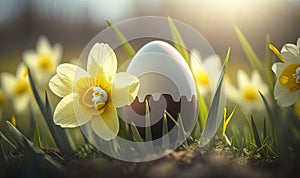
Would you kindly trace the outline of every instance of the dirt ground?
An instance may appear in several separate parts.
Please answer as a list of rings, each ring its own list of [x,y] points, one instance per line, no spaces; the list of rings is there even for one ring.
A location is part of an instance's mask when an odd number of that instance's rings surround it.
[[[219,142],[211,149],[199,148],[187,150],[185,149],[180,149],[171,153],[165,157],[157,160],[141,163],[127,163],[114,160],[95,159],[83,160],[77,158],[73,158],[63,163],[67,168],[66,175],[64,176],[77,178],[110,177],[128,177],[132,178],[137,177],[161,178],[168,177],[176,178],[189,177],[220,177],[224,178],[231,177],[259,178],[290,177],[299,177],[300,173],[300,160],[295,157],[283,163],[276,157],[270,158],[263,158],[259,156],[254,156],[254,158],[250,159],[244,156],[238,156],[231,152],[231,150]]]

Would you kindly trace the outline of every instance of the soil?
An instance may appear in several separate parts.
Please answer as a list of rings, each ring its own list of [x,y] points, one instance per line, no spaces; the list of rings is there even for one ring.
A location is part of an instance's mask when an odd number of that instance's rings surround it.
[[[147,177],[151,178],[168,177],[176,178],[189,177],[220,177],[224,178],[229,177],[262,178],[285,177],[298,177],[295,175],[300,175],[300,162],[297,156],[283,162],[275,157],[267,158],[257,155],[252,158],[251,159],[245,156],[238,156],[232,152],[229,148],[223,145],[222,142],[217,140],[215,145],[209,149],[205,148],[185,149],[182,148],[170,153],[166,157],[153,161],[141,163],[131,163],[105,159],[93,158],[89,158],[85,160],[76,156],[70,158],[61,162],[66,168],[64,177],[84,178],[105,177],[129,177],[134,178]]]

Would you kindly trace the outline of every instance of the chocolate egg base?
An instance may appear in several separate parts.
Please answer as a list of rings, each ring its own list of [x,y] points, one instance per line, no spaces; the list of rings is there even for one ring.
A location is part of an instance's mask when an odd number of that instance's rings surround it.
[[[139,102],[139,99],[137,98],[133,101],[131,105],[126,106],[122,108],[123,116],[124,121],[130,124],[133,123],[135,124],[138,130],[141,137],[145,138],[146,118],[146,101],[148,101],[152,139],[152,141],[163,137],[163,120],[165,111],[167,111],[177,122],[180,115],[184,129],[189,134],[193,129],[196,122],[198,112],[197,101],[196,97],[193,95],[190,101],[185,96],[181,96],[179,101],[177,102],[173,100],[171,95],[167,94],[162,94],[159,98],[159,100],[154,100],[150,94],[146,96],[143,102]],[[169,115],[166,115],[167,120],[169,140],[172,142],[176,141],[178,132],[178,126],[176,126],[175,122],[171,119]]]

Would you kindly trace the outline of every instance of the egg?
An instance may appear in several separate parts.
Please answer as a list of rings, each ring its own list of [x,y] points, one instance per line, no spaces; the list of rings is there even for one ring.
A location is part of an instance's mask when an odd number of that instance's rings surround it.
[[[145,127],[151,126],[152,136],[152,140],[162,138],[163,122],[165,111],[168,112],[177,122],[179,117],[181,118],[185,132],[190,133],[194,127],[198,113],[197,100],[197,92],[195,83],[190,69],[184,58],[182,56],[173,46],[163,41],[152,41],[143,46],[136,54],[128,65],[126,72],[139,78],[140,82],[140,88],[137,96],[131,105],[128,105],[122,108],[123,120],[129,124],[135,123],[133,124],[137,126],[141,136],[145,138]],[[168,134],[171,141],[176,141],[178,138],[178,126],[176,126],[174,120],[166,114],[168,126]],[[146,101],[149,104],[150,122],[146,122]]]

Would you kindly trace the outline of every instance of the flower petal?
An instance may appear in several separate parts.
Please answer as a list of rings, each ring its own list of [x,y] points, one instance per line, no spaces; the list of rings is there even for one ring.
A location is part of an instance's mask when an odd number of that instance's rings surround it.
[[[119,72],[121,73],[117,73],[117,74],[114,81],[111,92],[112,100],[113,103],[115,107],[121,107],[129,104],[133,102],[133,101],[136,97],[139,90],[140,83],[138,78],[134,76],[124,72]]]
[[[71,128],[79,126],[79,125],[76,119],[73,104],[74,97],[73,95],[75,94],[69,94],[60,101],[56,107],[55,111],[54,112],[54,122],[55,124],[65,128]]]
[[[55,44],[53,48],[52,47],[51,55],[51,59],[55,65],[56,66],[61,62],[62,54],[63,50],[62,45],[58,44]]]
[[[50,54],[51,52],[51,48],[50,43],[46,36],[42,35],[43,36],[40,36],[38,40],[36,46],[37,44],[36,49],[38,54]]]
[[[23,54],[23,60],[26,64],[27,65],[32,68],[34,68],[35,64],[37,64],[39,57],[33,50],[26,50],[28,51],[24,51]]]
[[[22,113],[28,109],[28,105],[30,100],[30,95],[26,94],[24,94],[17,97],[14,97],[13,99],[13,103],[14,111],[17,113]]]
[[[17,68],[16,71],[16,77],[18,78],[22,78],[27,77],[28,73],[28,69],[25,65],[24,63],[20,63]]]
[[[300,95],[299,92],[295,92],[293,93],[287,92],[289,93],[285,93],[287,94],[277,100],[278,105],[282,107],[286,107],[290,106],[296,102],[299,98]]]
[[[90,75],[83,69],[75,65],[66,63],[64,64],[62,64],[57,67],[57,74],[61,81],[62,82],[67,86],[72,88],[72,87],[77,80],[84,77],[89,77]]]
[[[240,69],[237,73],[237,80],[238,88],[240,89],[248,85],[250,81],[249,82],[249,78],[245,71],[241,70]]]
[[[286,63],[283,63],[279,62],[274,64],[273,63],[272,70],[277,77],[281,74],[285,67],[287,66]]]
[[[109,46],[108,44],[102,44],[96,43],[92,48],[89,54],[87,64],[87,70],[92,77],[96,77],[99,79],[104,78],[102,77],[106,78],[106,81],[111,81],[114,77],[116,73],[117,69],[117,60],[116,56],[114,52]],[[101,71],[99,74],[99,70]]]
[[[54,94],[60,97],[64,97],[69,94],[72,93],[72,85],[71,87],[62,82],[60,78],[59,79],[58,75],[56,75],[50,79],[49,83],[49,87]]]
[[[96,134],[96,135],[105,140],[108,141],[116,137],[119,131],[119,122],[116,110],[113,106],[112,104],[108,104],[108,105],[105,109],[105,110],[100,116],[98,115],[93,117],[92,121],[91,119],[91,124],[92,128]]]
[[[13,90],[14,92],[14,87],[16,83],[16,79],[14,75],[11,74],[6,72],[2,72],[1,75],[1,83],[3,90],[7,95],[11,97],[11,95],[12,97],[14,93]]]

